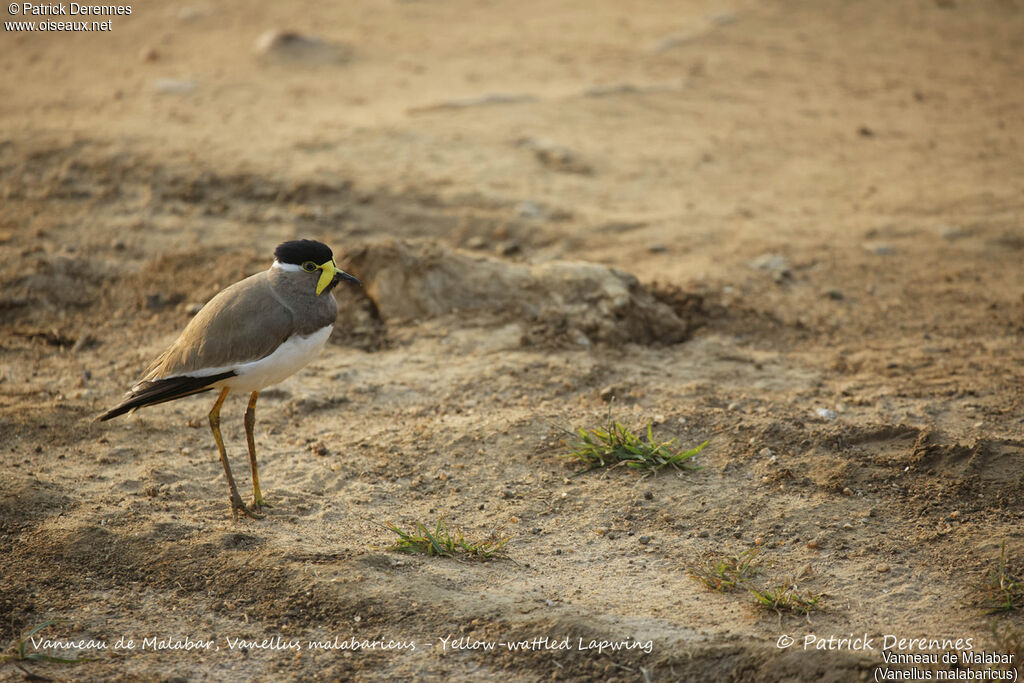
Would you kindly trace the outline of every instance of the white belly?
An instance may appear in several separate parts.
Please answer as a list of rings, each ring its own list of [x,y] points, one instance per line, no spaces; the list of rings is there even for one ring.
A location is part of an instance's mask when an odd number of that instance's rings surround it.
[[[320,353],[333,329],[331,324],[305,337],[292,336],[268,356],[262,359],[239,365],[234,368],[237,376],[226,379],[216,383],[214,387],[228,387],[234,391],[243,392],[259,391],[266,387],[279,383],[294,374],[306,365]]]

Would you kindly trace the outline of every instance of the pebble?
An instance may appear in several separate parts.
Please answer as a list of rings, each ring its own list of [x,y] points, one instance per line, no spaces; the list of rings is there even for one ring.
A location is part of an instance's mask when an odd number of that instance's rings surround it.
[[[765,539],[761,537],[758,537],[754,539],[754,545],[756,546],[760,546],[764,544],[765,543]]]
[[[824,408],[818,408],[815,412],[817,416],[823,419],[828,421],[835,420],[837,416],[836,412],[830,409]]]
[[[788,260],[784,257],[778,254],[770,253],[766,253],[748,262],[748,267],[757,270],[780,272],[790,272],[790,267]]]
[[[605,402],[610,402],[616,397],[617,391],[616,387],[612,386],[606,386],[600,390],[599,394],[599,398]]]
[[[883,256],[895,253],[895,249],[890,245],[882,243],[877,243],[873,244],[869,243],[864,245],[864,249],[873,254]]]
[[[644,494],[644,498],[647,500],[653,500],[654,496],[652,492],[650,491],[645,491]]]
[[[646,536],[643,536],[639,537],[638,542],[643,545],[646,545],[650,543],[652,537],[644,535]]]
[[[758,455],[764,457],[769,458],[774,455],[773,451],[767,447],[763,447],[758,453]]]
[[[521,252],[521,245],[515,240],[505,240],[496,245],[495,250],[496,253],[502,256],[508,256]]]
[[[513,489],[507,488],[502,491],[502,497],[505,499],[511,499],[515,497],[515,493]]]
[[[609,529],[606,527],[599,527],[595,529],[595,533],[600,536],[602,536],[608,533]]]
[[[845,530],[850,530],[854,529],[854,527],[851,523],[847,522],[842,525],[842,529]]]
[[[816,540],[811,540],[807,542],[806,547],[809,549],[818,549],[820,545],[819,541],[815,539]]]
[[[833,300],[844,300],[844,293],[839,289],[835,288],[831,288],[823,291],[823,296]]]
[[[701,538],[708,538],[710,535],[708,531],[707,530],[703,530],[698,533],[698,537]]]
[[[890,566],[885,563],[880,563],[876,565],[875,570],[880,573],[886,573],[890,571]]]
[[[544,166],[550,170],[558,172],[588,175],[594,172],[592,167],[581,159],[577,153],[565,147],[544,139],[529,137],[524,137],[515,141],[516,145],[531,150],[538,161]]]
[[[152,87],[157,93],[164,94],[187,94],[196,90],[197,84],[193,81],[189,80],[160,78],[156,79],[152,82]]]
[[[853,491],[849,488],[848,487],[844,487],[841,493],[845,496],[851,496],[853,495]]]
[[[952,519],[958,519],[960,516],[960,512],[956,510],[949,512],[949,518]]]
[[[159,58],[159,54],[156,49],[151,46],[146,46],[141,49],[139,55],[140,62],[154,62]]]
[[[477,250],[486,248],[487,244],[487,240],[480,236],[473,236],[468,239],[466,243],[466,248]]]
[[[668,251],[668,247],[662,243],[654,243],[648,246],[648,251],[651,253],[665,253]]]
[[[352,59],[352,49],[348,46],[334,44],[313,36],[306,36],[293,31],[270,30],[261,35],[256,42],[256,51],[259,55],[292,61],[299,61],[329,63],[343,63]]]
[[[518,204],[516,208],[519,215],[524,218],[542,218],[545,214],[543,208],[535,202],[531,201],[523,201]]]
[[[939,228],[939,233],[941,237],[949,241],[952,241],[964,238],[969,236],[970,232],[958,226],[950,225],[944,225]]]
[[[727,410],[732,411],[736,411],[740,410],[741,406],[742,405],[738,402],[733,402],[729,404],[728,403]]]
[[[666,419],[664,415],[662,414],[658,414],[654,416],[653,421],[654,424],[661,424],[665,423]]]

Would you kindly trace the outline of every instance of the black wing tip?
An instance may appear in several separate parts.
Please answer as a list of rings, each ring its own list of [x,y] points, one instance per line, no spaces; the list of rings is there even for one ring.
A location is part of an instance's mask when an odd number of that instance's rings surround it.
[[[93,422],[104,422],[128,412],[131,408],[123,406],[118,406],[94,418]]]
[[[142,384],[139,389],[132,392],[125,401],[95,418],[93,422],[104,422],[139,408],[171,401],[191,395],[211,390],[212,384],[237,375],[233,370],[222,373],[201,377],[183,376],[149,381]]]

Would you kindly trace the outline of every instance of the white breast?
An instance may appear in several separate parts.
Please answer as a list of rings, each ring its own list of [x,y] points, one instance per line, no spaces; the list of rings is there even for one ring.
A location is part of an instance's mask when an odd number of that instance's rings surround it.
[[[233,368],[237,376],[226,379],[216,383],[214,387],[230,387],[233,391],[246,392],[259,391],[266,387],[279,383],[292,375],[305,366],[319,354],[333,330],[333,325],[329,325],[305,337],[295,335],[289,338],[271,354],[259,360],[241,364]]]

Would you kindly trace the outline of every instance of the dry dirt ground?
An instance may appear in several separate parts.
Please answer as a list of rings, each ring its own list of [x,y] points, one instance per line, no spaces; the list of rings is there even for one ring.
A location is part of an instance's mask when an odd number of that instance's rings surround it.
[[[995,620],[976,602],[998,556],[1024,557],[1024,277],[1024,4],[1017,0],[513,1],[461,0],[257,3],[139,3],[102,33],[2,33],[0,60],[0,642],[54,619],[49,638],[106,640],[110,648],[76,650],[94,660],[74,667],[30,661],[0,664],[0,680],[22,680],[25,670],[56,680],[730,680],[870,680],[883,670],[882,637],[971,639],[974,651],[1019,652],[1020,611]],[[260,401],[257,428],[267,518],[234,520],[206,419],[210,393],[100,424],[93,423],[212,294],[267,265],[275,244],[298,235],[326,240],[367,287],[337,291],[343,320],[322,357]],[[610,407],[614,418],[688,447],[710,439],[695,471],[647,476],[621,467],[578,474],[563,445],[564,429],[601,426]],[[687,568],[757,547],[765,564],[760,579],[823,595],[809,616],[757,609],[749,591],[709,592]],[[481,563],[397,553],[383,524],[433,524],[440,516],[472,538],[508,538],[503,558]],[[231,649],[227,641],[396,640],[416,649]],[[241,489],[248,487],[240,397],[224,407],[225,433]],[[874,648],[803,649],[805,635],[873,637]],[[511,652],[500,643],[546,636],[571,648]],[[142,639],[214,641],[201,652],[141,647]],[[580,650],[579,639],[648,643],[650,649]],[[893,647],[893,652],[946,652],[926,643]],[[456,638],[497,648],[453,649]]]

